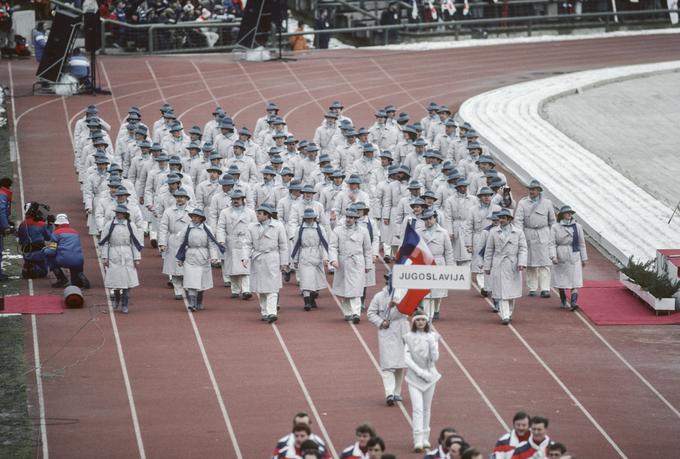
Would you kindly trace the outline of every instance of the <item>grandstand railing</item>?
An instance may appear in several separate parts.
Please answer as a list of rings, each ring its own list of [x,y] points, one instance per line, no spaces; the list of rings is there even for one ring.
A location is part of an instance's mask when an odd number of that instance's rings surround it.
[[[344,34],[363,35],[370,38],[367,44],[372,45],[388,44],[400,38],[399,34],[420,35],[432,34],[441,37],[451,37],[456,40],[468,35],[474,36],[481,31],[489,31],[493,33],[524,33],[531,37],[536,30],[574,29],[600,27],[607,31],[617,30],[623,25],[633,24],[637,27],[657,28],[663,24],[670,24],[668,13],[678,13],[677,9],[655,9],[646,10],[553,15],[541,15],[476,19],[467,19],[460,21],[405,23],[393,25],[374,25],[281,33],[281,37],[287,43],[290,37],[326,34],[339,37]],[[221,52],[244,48],[236,42],[241,20],[228,22],[218,21],[195,21],[170,24],[155,23],[145,24],[131,24],[102,18],[101,38],[102,42],[101,54],[119,54],[145,52],[150,53]],[[208,46],[205,32],[217,33],[217,42],[212,46]],[[56,6],[78,11],[72,6],[56,0],[51,0]],[[271,33],[272,47],[276,46],[276,35]]]

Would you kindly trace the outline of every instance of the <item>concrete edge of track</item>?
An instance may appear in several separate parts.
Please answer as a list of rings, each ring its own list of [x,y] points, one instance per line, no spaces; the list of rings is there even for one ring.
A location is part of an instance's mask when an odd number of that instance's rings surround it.
[[[525,184],[534,178],[541,182],[548,197],[558,206],[568,204],[576,209],[586,232],[596,245],[624,265],[631,255],[644,260],[654,258],[656,249],[680,246],[680,220],[668,225],[672,210],[590,151],[565,135],[541,115],[543,106],[548,102],[595,87],[628,79],[669,72],[680,72],[680,60],[661,63],[615,67],[572,73],[517,84],[486,92],[466,100],[460,107],[458,118],[471,124],[501,163]],[[627,208],[625,215],[618,211]]]

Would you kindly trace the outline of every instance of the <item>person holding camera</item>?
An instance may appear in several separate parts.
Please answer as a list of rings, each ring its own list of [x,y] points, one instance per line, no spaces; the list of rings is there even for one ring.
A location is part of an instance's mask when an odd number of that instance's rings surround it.
[[[405,362],[408,369],[406,380],[408,384],[410,397],[412,404],[412,411],[414,452],[419,453],[431,447],[429,440],[431,411],[432,402],[437,382],[442,377],[435,365],[439,357],[439,350],[438,343],[440,336],[432,330],[427,316],[423,310],[416,310],[412,317],[412,324],[411,331],[404,336],[405,350]]]
[[[13,181],[7,177],[3,177],[0,181],[0,280],[7,280],[8,276],[2,271],[2,261],[4,249],[4,236],[12,233],[13,229],[11,221],[11,216],[12,194],[11,188]]]
[[[48,272],[48,268],[45,255],[42,250],[46,242],[50,241],[55,217],[47,214],[49,207],[43,204],[37,203],[27,203],[25,214],[25,218],[19,226],[17,234],[24,262],[22,269],[22,278],[29,279],[42,278],[46,276]]]

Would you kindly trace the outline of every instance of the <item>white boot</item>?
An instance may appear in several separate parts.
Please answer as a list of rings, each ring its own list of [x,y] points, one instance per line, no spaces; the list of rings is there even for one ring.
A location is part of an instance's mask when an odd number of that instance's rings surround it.
[[[423,447],[423,436],[422,432],[418,431],[414,431],[413,433],[414,445],[414,452],[418,453],[422,453],[424,448]]]

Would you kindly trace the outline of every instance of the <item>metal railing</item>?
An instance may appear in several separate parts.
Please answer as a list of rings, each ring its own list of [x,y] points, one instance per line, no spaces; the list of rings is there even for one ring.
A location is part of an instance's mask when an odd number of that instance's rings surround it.
[[[372,44],[387,44],[392,42],[393,32],[435,30],[439,29],[441,35],[452,35],[457,42],[464,33],[468,33],[476,29],[496,30],[500,32],[511,30],[524,31],[529,37],[540,28],[566,26],[572,28],[603,27],[605,31],[611,31],[620,27],[626,18],[646,18],[657,19],[656,23],[670,23],[667,17],[668,13],[678,13],[678,9],[655,9],[649,10],[572,14],[552,16],[528,16],[478,19],[468,19],[461,21],[410,23],[391,25],[376,25],[356,27],[347,27],[299,32],[282,33],[285,38],[303,35],[310,35],[327,34],[332,35],[365,32],[369,34],[374,32],[374,39]],[[660,15],[666,15],[663,21],[657,18]]]
[[[536,30],[548,29],[601,27],[606,31],[616,30],[623,25],[632,24],[654,26],[670,22],[668,18],[669,13],[678,13],[677,9],[656,9],[650,10],[607,12],[554,15],[540,15],[513,17],[501,17],[455,21],[410,23],[391,25],[375,25],[282,33],[281,37],[287,42],[289,38],[304,35],[335,35],[350,34],[370,37],[368,45],[380,45],[400,41],[399,33],[451,36],[456,40],[481,30],[498,33],[524,33],[531,37]],[[172,24],[153,23],[145,24],[131,24],[102,18],[101,38],[102,48],[100,53],[111,53],[113,45],[119,45],[118,53],[133,52],[166,53],[228,51],[243,48],[236,41],[241,20],[229,22],[215,21],[195,21]],[[57,0],[50,0],[55,6],[78,12],[83,11]],[[276,44],[276,37],[271,33],[272,44]],[[210,37],[215,43],[209,43],[209,33],[217,34]]]
[[[101,37],[102,53],[106,53],[108,48],[116,46],[123,52],[127,50],[142,51],[155,53],[226,51],[237,47],[236,39],[241,20],[229,22],[218,21],[188,22],[179,22],[175,24],[152,23],[146,24],[130,24],[108,19],[102,19]]]

